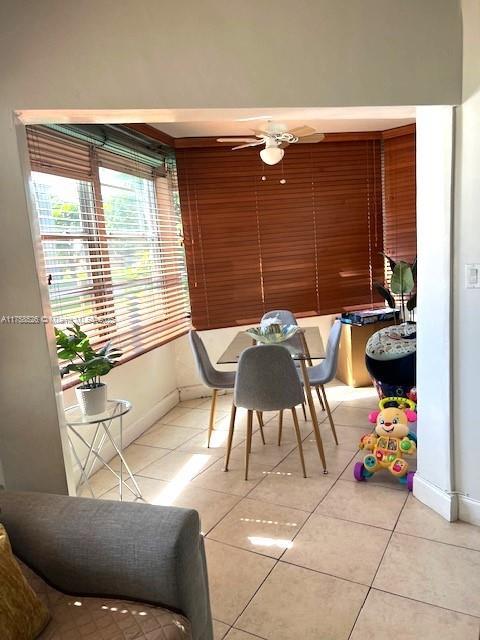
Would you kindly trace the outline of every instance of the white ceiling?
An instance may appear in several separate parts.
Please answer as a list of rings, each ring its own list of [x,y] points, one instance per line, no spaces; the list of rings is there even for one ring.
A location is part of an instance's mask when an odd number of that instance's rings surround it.
[[[311,126],[320,132],[378,131],[405,125],[415,122],[415,107],[362,107],[344,108],[267,108],[263,110],[255,109],[209,109],[187,110],[169,110],[162,122],[148,122],[153,126],[174,137],[183,137],[239,135],[250,135],[253,128],[260,127],[268,119],[283,123],[290,128],[304,124]]]

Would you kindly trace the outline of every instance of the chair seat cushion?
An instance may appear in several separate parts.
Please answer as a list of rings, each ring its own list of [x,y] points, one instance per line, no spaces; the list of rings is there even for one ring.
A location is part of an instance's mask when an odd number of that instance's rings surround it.
[[[96,597],[80,597],[67,595],[50,586],[28,567],[20,562],[23,573],[31,587],[50,612],[52,619],[38,638],[44,640],[191,640],[190,623],[185,617],[164,608],[128,601]]]
[[[236,372],[232,371],[219,371],[215,370],[211,376],[211,388],[224,389],[233,389],[235,384],[235,380]]]

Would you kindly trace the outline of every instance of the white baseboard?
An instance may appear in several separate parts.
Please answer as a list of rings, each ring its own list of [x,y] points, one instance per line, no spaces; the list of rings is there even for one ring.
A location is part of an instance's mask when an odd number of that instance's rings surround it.
[[[179,388],[180,400],[181,401],[206,397],[205,398],[212,396],[213,390],[201,384],[198,384]],[[219,390],[218,394],[221,395],[228,393],[232,393],[232,390]]]
[[[456,495],[444,491],[420,476],[417,471],[414,477],[413,491],[413,495],[427,506],[438,513],[447,520],[451,522],[455,521],[458,516],[458,503]]]
[[[458,495],[458,516],[460,520],[479,526],[480,526],[480,501],[469,497],[464,495]]]
[[[123,447],[125,448],[135,440],[153,425],[169,411],[179,403],[179,394],[177,389],[163,398],[148,411],[137,420],[123,429]],[[110,461],[116,454],[114,449],[110,442],[104,444],[101,454],[105,460]],[[73,467],[73,471],[75,479],[75,483],[78,483],[80,476],[80,469],[77,463]],[[97,471],[104,465],[97,459],[92,468],[91,475]]]

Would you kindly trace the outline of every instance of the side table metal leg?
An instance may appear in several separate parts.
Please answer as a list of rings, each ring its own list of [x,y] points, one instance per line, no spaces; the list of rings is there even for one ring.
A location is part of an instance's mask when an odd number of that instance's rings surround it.
[[[136,490],[133,490],[126,482],[122,480],[122,484],[134,495],[138,498],[143,499],[140,489],[137,482],[128,465],[122,453],[111,434],[109,429],[105,423],[103,423],[103,427],[111,443],[114,448],[120,459],[121,464],[123,463],[125,470],[128,474]],[[117,478],[121,477],[117,474]]]
[[[81,477],[84,480],[78,483],[76,487],[76,494],[78,497],[78,493],[83,484],[86,484],[91,494],[92,498],[96,498],[94,494],[88,479],[88,475],[86,474],[84,464],[83,466],[76,451],[70,436],[70,433],[68,433],[68,438],[72,452],[74,456],[75,460],[78,465],[80,469]]]

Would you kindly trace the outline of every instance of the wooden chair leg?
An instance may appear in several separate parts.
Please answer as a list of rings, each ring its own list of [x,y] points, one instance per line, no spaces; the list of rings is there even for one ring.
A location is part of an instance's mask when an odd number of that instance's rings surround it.
[[[249,457],[251,448],[252,434],[253,428],[253,411],[248,409],[247,418],[247,437],[245,451],[245,480],[249,480],[248,479]]]
[[[325,411],[325,405],[323,400],[320,394],[319,388],[317,387],[315,387],[316,393],[321,407],[322,411]]]
[[[304,479],[307,477],[306,472],[302,443],[299,425],[295,407],[291,409],[294,425],[299,452]]]
[[[260,411],[256,411],[257,421],[258,419],[259,428],[263,445],[265,445],[266,444],[264,435],[263,426],[264,428],[263,417],[263,413]]]
[[[322,385],[321,384],[321,389],[324,400],[324,402],[329,421],[331,429],[334,439],[336,445],[338,445],[338,440],[332,416],[328,402],[324,386]]]
[[[227,449],[226,454],[224,471],[228,471],[228,466],[231,453],[233,439],[235,422],[236,412],[236,407],[234,403],[232,403],[229,430],[227,444]]]
[[[307,417],[306,412],[305,403],[302,403],[302,409],[305,422],[306,420],[307,422]]]
[[[210,410],[209,423],[207,441],[207,448],[211,447],[210,446],[210,442],[212,433],[214,428],[216,405],[218,391],[217,389],[213,389],[212,399],[211,404]]]
[[[278,441],[277,443],[279,447],[281,445],[281,441],[283,424],[283,410],[280,410],[279,413],[278,432]]]

